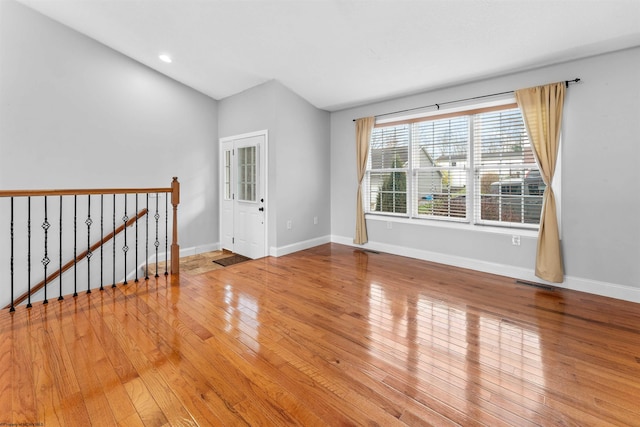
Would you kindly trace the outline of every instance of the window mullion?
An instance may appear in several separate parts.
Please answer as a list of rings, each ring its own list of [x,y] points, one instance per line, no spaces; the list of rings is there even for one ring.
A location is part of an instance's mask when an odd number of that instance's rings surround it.
[[[475,164],[476,156],[475,131],[474,128],[475,120],[475,115],[471,115],[469,118],[469,126],[468,133],[469,131],[468,150],[469,166],[466,172],[467,176],[467,220],[472,223],[476,223],[476,182],[480,176],[476,172]]]
[[[406,192],[407,205],[406,207],[407,215],[410,219],[414,217],[414,197],[418,196],[413,193],[414,184],[413,186],[414,176],[413,149],[415,142],[414,138],[415,134],[414,129],[414,124],[410,124],[408,129],[409,135],[408,160],[408,164],[406,180],[407,185]]]

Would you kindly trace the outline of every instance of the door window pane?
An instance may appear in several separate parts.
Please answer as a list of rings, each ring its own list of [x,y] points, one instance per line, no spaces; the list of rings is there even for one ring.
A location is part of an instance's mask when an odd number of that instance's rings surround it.
[[[231,151],[227,149],[224,153],[225,158],[224,169],[225,167],[224,176],[224,198],[227,200],[231,199]]]
[[[238,148],[238,200],[256,202],[256,181],[257,168],[256,161],[257,159],[255,146]]]

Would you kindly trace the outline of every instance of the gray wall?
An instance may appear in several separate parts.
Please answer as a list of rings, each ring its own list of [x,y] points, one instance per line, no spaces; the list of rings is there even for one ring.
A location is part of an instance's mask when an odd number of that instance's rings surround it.
[[[216,173],[217,167],[217,101],[160,74],[80,34],[13,1],[0,1],[0,189],[42,188],[162,187],[170,185],[172,176],[178,176],[182,185],[179,240],[182,248],[196,247],[218,242]]]
[[[269,244],[271,253],[279,255],[329,239],[330,233],[329,113],[319,110],[278,82],[271,81],[220,101],[219,112],[219,134],[221,138],[268,129],[269,171]],[[288,220],[292,220],[292,230],[285,228]],[[318,217],[318,224],[314,224],[313,217]]]
[[[564,287],[640,301],[640,194],[635,187],[638,183],[637,166],[640,153],[640,47],[605,55],[426,93],[331,113],[331,214],[333,241],[351,243],[354,234],[356,189],[354,125],[351,119],[505,91],[580,77],[582,82],[568,89],[564,112],[562,151],[561,201],[562,241],[566,275]],[[540,281],[533,274],[536,245],[535,234],[513,230],[496,233],[426,221],[419,225],[403,222],[391,222],[389,231],[387,222],[368,219],[367,223],[371,247],[530,280]],[[522,246],[512,246],[510,237],[514,234],[522,235]]]

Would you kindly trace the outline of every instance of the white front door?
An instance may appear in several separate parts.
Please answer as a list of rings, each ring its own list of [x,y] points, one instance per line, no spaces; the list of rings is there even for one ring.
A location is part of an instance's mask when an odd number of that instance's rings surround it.
[[[266,153],[266,132],[227,138],[220,140],[221,180],[221,225],[220,232],[222,248],[254,259],[266,256]]]

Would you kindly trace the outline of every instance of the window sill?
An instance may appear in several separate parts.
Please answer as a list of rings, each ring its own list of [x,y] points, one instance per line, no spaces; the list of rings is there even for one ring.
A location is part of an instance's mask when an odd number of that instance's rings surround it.
[[[522,236],[537,238],[538,234],[538,230],[511,226],[500,227],[488,225],[476,225],[466,222],[457,222],[453,221],[402,217],[393,215],[369,214],[365,214],[366,220],[408,224],[419,226],[423,226],[445,228],[478,232],[491,233],[509,235],[516,234]]]

